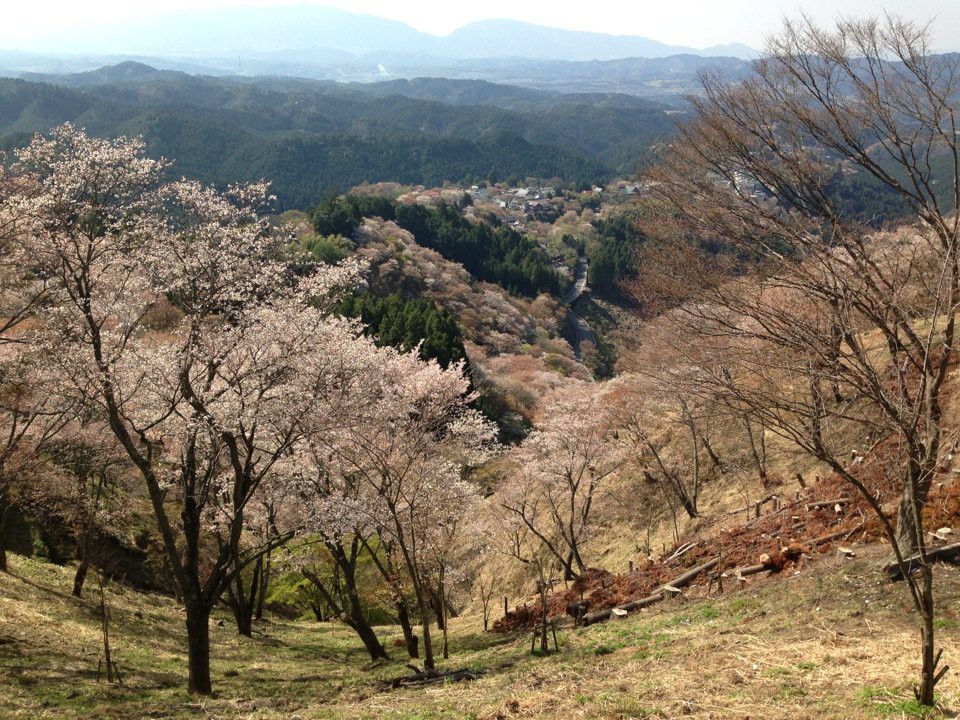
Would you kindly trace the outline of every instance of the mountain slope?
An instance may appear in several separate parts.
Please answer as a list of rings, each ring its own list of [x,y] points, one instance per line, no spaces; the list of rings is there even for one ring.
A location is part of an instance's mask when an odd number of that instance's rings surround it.
[[[615,35],[559,29],[510,20],[488,20],[469,24],[455,31],[443,39],[443,48],[447,56],[466,58],[515,57],[543,59],[587,60],[607,60],[634,57],[654,58],[684,53],[696,53],[696,49],[669,45],[639,36]]]
[[[150,153],[179,159],[174,172],[217,184],[266,178],[272,181],[282,208],[313,206],[328,190],[343,189],[367,180],[434,185],[449,181],[537,177],[593,182],[635,169],[651,145],[671,132],[674,120],[660,106],[637,99],[594,97],[585,99],[485,84],[487,104],[462,104],[477,84],[439,81],[414,84],[422,97],[458,98],[461,105],[403,96],[404,86],[346,86],[306,80],[269,78],[243,79],[196,76],[128,63],[75,76],[42,76],[51,83],[0,80],[0,146],[10,148],[25,142],[31,134],[68,121],[99,135],[143,135]]]

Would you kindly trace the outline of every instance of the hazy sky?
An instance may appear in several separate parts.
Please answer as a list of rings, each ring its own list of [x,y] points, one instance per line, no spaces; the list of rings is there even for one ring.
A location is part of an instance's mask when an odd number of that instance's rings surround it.
[[[960,3],[956,0],[888,0],[882,3],[865,0],[690,0],[547,0],[535,3],[524,0],[326,0],[318,4],[400,20],[420,30],[443,35],[467,23],[480,19],[511,18],[549,26],[619,34],[640,35],[667,43],[699,47],[738,41],[760,48],[766,35],[777,28],[783,15],[794,15],[802,9],[825,24],[839,16],[876,15],[885,10],[922,22],[934,21],[934,44],[937,49],[960,50]],[[207,8],[252,5],[304,4],[286,0],[5,0],[0,27],[0,48],[28,49],[30,40],[49,31],[55,34],[117,19],[155,15],[186,8]]]

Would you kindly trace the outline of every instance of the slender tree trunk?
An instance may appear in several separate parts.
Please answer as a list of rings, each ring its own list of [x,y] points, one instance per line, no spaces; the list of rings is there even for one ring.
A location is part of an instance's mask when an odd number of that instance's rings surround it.
[[[77,598],[81,597],[85,580],[89,567],[89,561],[96,518],[96,511],[99,504],[105,481],[104,475],[100,474],[97,479],[93,494],[93,507],[89,509],[83,526],[82,535],[78,543],[78,553],[80,564],[75,575],[72,593]],[[86,487],[85,480],[82,487]]]
[[[702,440],[702,444],[714,466],[722,473],[724,473],[724,467],[719,457],[711,445],[708,439],[705,436]]]
[[[935,686],[938,680],[937,673],[937,666],[939,659],[935,653],[935,611],[933,599],[933,581],[932,568],[929,563],[925,562],[922,566],[921,610],[922,618],[921,634],[922,640],[922,655],[921,684],[917,691],[917,699],[920,704],[926,706],[933,706],[935,701]]]
[[[252,638],[252,626],[258,592],[260,588],[260,576],[263,560],[261,556],[255,563],[248,596],[244,589],[241,573],[238,568],[232,585],[228,587],[228,602],[234,615],[239,634]]]
[[[430,627],[431,622],[429,604],[424,597],[418,597],[418,605],[420,613],[423,640],[424,656],[424,668],[428,670],[435,670],[435,661],[433,653],[431,634]]]
[[[212,695],[212,686],[210,670],[210,649],[209,626],[210,608],[198,598],[185,603],[188,647],[188,664],[189,670],[188,691],[195,695]]]
[[[579,546],[577,542],[574,542],[572,549],[572,553],[573,559],[576,564],[579,576],[586,572],[586,566],[579,552]]]
[[[112,658],[109,630],[109,625],[110,615],[105,600],[103,578],[101,573],[99,585],[100,597],[101,622],[102,636],[104,659],[103,660],[106,670],[107,681],[111,683],[115,682],[115,667]]]
[[[82,591],[89,568],[89,562],[84,556],[75,574],[72,593],[74,597],[80,598],[82,595]]]
[[[358,622],[353,616],[348,623],[357,634],[363,643],[372,660],[389,659],[389,657],[372,627],[367,620],[362,617]]]
[[[0,490],[0,572],[9,573],[6,546],[6,520],[9,507],[9,503],[7,502],[6,493]]]
[[[570,548],[563,563],[564,579],[566,581],[570,581],[575,580],[577,576],[573,569],[574,555],[574,550]]]
[[[262,621],[265,599],[268,593],[271,574],[272,547],[266,556],[265,565],[261,577],[261,581],[256,605],[255,618],[258,621]]]
[[[689,497],[685,496],[681,498],[682,505],[689,518],[693,519],[698,517],[699,513],[695,503],[689,498]]]
[[[443,640],[442,651],[442,655],[443,659],[449,659],[448,638],[448,627],[447,606],[445,594],[444,579],[444,572],[442,568],[440,574],[439,591],[440,611],[439,616],[442,621]]]
[[[302,573],[311,582],[333,611],[352,629],[356,632],[373,660],[389,658],[369,621],[363,607],[355,578],[356,566],[355,559],[349,559],[334,545],[330,545],[332,555],[342,573],[343,579],[342,586],[338,581],[334,587],[327,587],[321,577],[305,568]],[[314,603],[313,608],[318,620],[322,620],[320,608]]]
[[[412,659],[419,659],[418,637],[414,634],[409,614],[409,609],[405,599],[401,598],[396,602],[398,621],[401,627],[405,642],[408,655]]]
[[[419,659],[418,638],[413,632],[410,619],[409,608],[405,599],[402,586],[396,574],[389,548],[381,545],[386,551],[382,558],[378,552],[380,548],[374,549],[369,543],[368,539],[359,533],[356,537],[378,569],[392,591],[398,619],[403,634],[408,655],[412,659]]]
[[[479,584],[480,588],[484,632],[488,631],[490,611],[490,603],[492,596],[492,587],[488,589],[485,586],[484,582],[481,580]]]
[[[538,565],[539,573],[538,591],[540,596],[541,607],[540,628],[540,648],[542,656],[546,656],[549,652],[547,629],[548,608],[547,603],[547,584],[542,564]]]
[[[242,606],[238,609],[241,611],[235,613],[238,632],[239,634],[252,639],[252,617],[245,610]]]
[[[896,529],[897,535],[896,541],[901,554],[905,557],[918,553],[920,549],[920,540],[922,529],[917,527],[917,514],[914,510],[914,503],[921,513],[926,503],[930,485],[930,481],[923,478],[932,478],[934,474],[932,471],[925,473],[919,470],[907,470],[914,476],[907,478],[898,508]]]

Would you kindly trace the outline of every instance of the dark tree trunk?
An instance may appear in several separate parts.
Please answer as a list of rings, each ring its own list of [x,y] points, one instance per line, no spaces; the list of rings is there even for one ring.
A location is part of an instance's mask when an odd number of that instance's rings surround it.
[[[383,646],[380,642],[371,625],[363,618],[361,622],[356,622],[352,617],[348,623],[360,638],[372,660],[385,659],[389,658]]]
[[[242,604],[239,608],[235,609],[235,617],[237,626],[238,634],[242,635],[249,638],[252,638],[252,613],[248,613]]]
[[[441,569],[441,577],[439,587],[440,611],[438,616],[442,624],[443,637],[442,654],[443,659],[449,659],[448,636],[448,626],[447,607],[444,584],[444,573]]]
[[[445,615],[443,609],[443,600],[440,593],[443,591],[438,592],[431,590],[430,593],[430,606],[436,618],[437,628],[442,631],[445,629]]]
[[[935,701],[935,692],[937,665],[938,659],[935,654],[935,640],[934,611],[932,605],[932,582],[923,592],[924,609],[921,628],[922,648],[921,684],[917,690],[917,701],[924,706],[933,706]],[[930,566],[924,566],[923,573],[931,573]]]
[[[88,572],[96,519],[96,510],[99,505],[104,486],[105,478],[101,473],[97,479],[93,495],[93,507],[88,512],[77,547],[80,564],[75,575],[72,594],[77,598],[81,597],[86,576]],[[86,474],[81,473],[80,477],[87,478]]]
[[[9,506],[6,500],[6,496],[4,492],[0,490],[0,572],[9,573],[6,548],[6,519]]]
[[[388,656],[368,620],[362,606],[355,580],[355,565],[351,565],[350,573],[345,575],[345,583],[349,604],[350,625],[357,633],[368,652],[372,660],[386,659]]]
[[[85,557],[81,562],[75,574],[72,593],[74,597],[81,598],[84,584],[89,568],[89,562]]]
[[[688,497],[685,496],[681,498],[682,505],[689,518],[693,519],[698,517],[699,514],[695,503]],[[765,475],[762,476],[764,487],[766,487],[765,479]]]
[[[228,603],[233,613],[239,634],[252,638],[252,626],[260,583],[260,575],[262,564],[262,557],[255,562],[248,596],[244,589],[241,573],[238,569],[234,579],[228,589]]]
[[[321,606],[315,603],[310,604],[311,609],[315,616],[317,622],[324,622],[325,620]]]
[[[407,651],[410,658],[415,659],[419,658],[418,638],[413,632],[410,620],[408,607],[405,599],[399,599],[396,604],[398,616],[398,621],[401,627],[405,641]]]
[[[924,472],[917,468],[907,470],[910,475],[906,479],[898,508],[896,528],[896,542],[902,556],[907,557],[919,553],[922,530],[917,525],[914,504],[921,510],[925,506],[931,483],[930,478],[934,477],[934,471]]]
[[[185,604],[188,641],[188,661],[189,671],[188,690],[191,694],[200,695],[212,695],[212,685],[210,671],[210,648],[209,625],[210,608],[198,599]]]
[[[328,586],[320,576],[305,568],[302,573],[316,588],[334,613],[358,634],[372,660],[389,658],[367,618],[356,582],[356,569],[360,543],[359,539],[354,539],[348,553],[341,542],[329,541],[325,543],[340,573]]]
[[[265,598],[268,592],[271,573],[271,560],[272,550],[267,552],[264,570],[261,576],[261,582],[258,590],[259,594],[256,605],[255,618],[258,621],[262,620],[264,608]]]
[[[435,665],[430,628],[431,619],[429,605],[425,598],[418,601],[418,605],[420,610],[424,652],[424,669],[429,670],[435,670]]]

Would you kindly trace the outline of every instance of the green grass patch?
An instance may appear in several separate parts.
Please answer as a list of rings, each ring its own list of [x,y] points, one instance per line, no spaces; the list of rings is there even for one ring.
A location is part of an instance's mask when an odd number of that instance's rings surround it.
[[[903,699],[904,690],[897,688],[876,687],[868,686],[861,691],[860,698],[865,708],[877,716],[886,717],[931,718],[942,716],[936,708],[921,705],[914,699]]]

